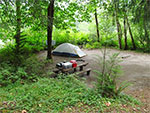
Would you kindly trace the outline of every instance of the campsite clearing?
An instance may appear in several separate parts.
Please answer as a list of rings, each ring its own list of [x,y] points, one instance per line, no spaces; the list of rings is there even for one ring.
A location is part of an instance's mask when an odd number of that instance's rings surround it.
[[[148,112],[146,113],[150,112],[150,74],[150,55],[148,54],[139,53],[130,51],[122,51],[114,49],[108,49],[108,53],[112,54],[118,52],[121,54],[118,56],[122,57],[122,61],[121,64],[123,71],[123,75],[118,79],[121,81],[128,81],[132,83],[133,85],[130,86],[125,92],[130,95],[134,96],[136,98],[141,100],[144,104],[143,109],[144,109]],[[89,63],[88,67],[91,68],[93,69],[91,70],[100,70],[100,68],[98,64],[96,63],[95,59],[96,55],[102,55],[101,51],[97,49],[95,50],[82,50],[88,55],[82,58]],[[78,59],[80,58],[62,57],[58,56],[54,56],[53,59],[53,64],[52,64],[48,67],[47,68],[55,67],[55,64],[64,60],[68,61],[74,59]],[[94,72],[91,72],[90,76],[87,76],[86,82],[89,87],[93,87],[92,81],[96,81]],[[46,57],[46,52],[44,51],[39,53],[39,57]],[[125,57],[125,56],[129,56],[130,57]]]

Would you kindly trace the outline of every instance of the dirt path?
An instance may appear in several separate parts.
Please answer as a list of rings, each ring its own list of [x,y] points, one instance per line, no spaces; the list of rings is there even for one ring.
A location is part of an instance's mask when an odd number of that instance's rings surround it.
[[[120,81],[126,81],[124,80],[131,82],[133,85],[128,88],[125,92],[139,99],[145,104],[143,108],[144,112],[149,113],[150,113],[150,54],[139,53],[128,51],[121,51],[113,49],[107,49],[108,53],[111,54],[118,52],[120,53],[119,56],[124,58],[121,59],[123,60],[121,63],[121,65],[123,70],[123,74],[120,78],[119,77]],[[88,55],[82,59],[86,60],[90,64],[87,66],[93,69],[91,70],[96,70],[100,69],[99,65],[98,65],[94,59],[94,58],[96,55],[100,55],[101,56],[102,54],[100,50],[82,50]],[[94,72],[91,72],[91,74],[89,77],[85,77],[87,78],[86,81],[91,88],[92,86],[92,82],[96,80],[94,76]],[[55,65],[57,61],[58,62],[65,60],[67,61],[71,59],[75,59],[77,58],[72,58],[56,56],[54,58],[54,63]],[[42,57],[46,57],[46,52],[41,52],[39,56]]]
[[[135,90],[139,88],[139,84],[141,88],[143,88],[148,87],[146,88],[150,89],[150,55],[146,54],[133,52],[127,51],[121,51],[112,49],[108,49],[108,54],[111,54],[119,52],[120,53],[119,56],[124,58],[122,58],[123,61],[121,63],[121,64],[123,71],[123,76],[120,77],[121,82],[122,81],[124,80],[131,81],[135,85],[133,89],[130,90]],[[83,58],[84,59],[89,62],[89,67],[93,68],[91,69],[95,69],[97,70],[101,68],[96,64],[96,63],[94,59],[95,56],[98,55],[102,56],[102,54],[100,50],[84,50],[85,53],[89,55]],[[141,81],[144,80],[144,82]]]

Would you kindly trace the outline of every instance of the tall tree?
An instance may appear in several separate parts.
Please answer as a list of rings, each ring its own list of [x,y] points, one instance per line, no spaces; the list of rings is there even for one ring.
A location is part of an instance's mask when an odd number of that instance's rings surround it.
[[[32,17],[31,16],[28,12],[29,12],[29,8],[31,4],[29,4],[29,1],[19,0],[0,0],[0,12],[1,10],[0,17],[0,25],[1,23],[0,29],[2,29],[6,31],[6,34],[9,34],[10,40],[15,39],[15,48],[16,54],[19,54],[21,51],[21,47],[23,47],[24,39],[26,38],[21,38],[25,35],[21,35],[22,31],[21,30],[26,27],[28,21],[28,17]]]
[[[134,50],[136,50],[136,46],[132,32],[129,21],[128,22],[128,17],[126,17],[127,25],[128,25],[129,33],[131,38],[133,49]]]
[[[51,0],[48,6],[47,11],[47,16],[48,20],[47,25],[47,34],[48,48],[47,55],[47,59],[52,59],[52,53],[51,55],[52,49],[52,44],[51,46],[52,41],[52,37],[53,25],[54,11],[54,0]]]
[[[126,19],[127,15],[127,8],[128,4],[127,4],[126,0],[122,0],[124,1],[120,1],[122,2],[122,6],[123,18],[124,32],[124,41],[125,45],[124,50],[127,50],[128,48],[128,43],[127,40],[128,42],[127,37],[128,39],[127,34],[127,19],[126,21],[127,17]]]
[[[94,1],[94,6],[92,6],[94,9],[94,13],[96,26],[97,36],[97,41],[100,42],[100,38],[99,25],[98,19],[97,8],[99,7],[100,9],[100,1],[96,0],[92,0]]]
[[[96,24],[97,34],[98,42],[100,42],[100,38],[99,27],[98,19],[97,14],[97,9],[95,7],[95,20]]]
[[[138,31],[140,35],[139,40],[140,42],[147,51],[150,51],[150,28],[149,30],[150,24],[150,1],[148,0],[140,0],[136,1],[131,1],[131,5],[133,6],[132,11],[132,12],[134,23],[135,24],[137,25]]]
[[[144,9],[145,14],[144,14],[143,18],[144,16],[143,23],[145,33],[145,37],[147,42],[147,47],[150,49],[150,37],[149,30],[148,31],[149,27],[150,22],[149,24],[150,15],[149,17],[150,13],[150,1],[149,0],[145,0]],[[150,51],[150,50],[149,50],[149,51]]]
[[[126,15],[124,17],[124,34],[125,42],[125,46],[124,50],[127,50],[128,49],[127,36],[127,28]]]
[[[118,35],[119,47],[121,50],[122,48],[122,32],[121,25],[119,21],[118,13],[119,9],[118,10],[119,6],[119,2],[118,2],[115,0],[114,0],[114,4],[115,14],[116,22]]]
[[[131,48],[135,50],[136,48],[136,47],[133,35],[131,30],[131,26],[130,26],[128,18],[131,13],[131,9],[134,7],[129,3],[132,1],[128,0],[123,0],[121,1],[122,5],[122,9],[124,21],[124,30],[125,44],[125,48],[123,49],[127,50],[128,49],[127,36],[127,32],[128,34],[127,29],[128,28],[132,43],[132,45],[133,47]]]
[[[20,6],[21,8],[20,0],[16,0],[16,23],[17,21],[16,30],[16,35],[14,37],[16,41],[16,53],[19,53],[20,51],[20,41],[21,27],[21,15]]]
[[[84,20],[86,21],[90,21],[88,20],[92,21],[94,19],[92,17],[88,17],[87,14],[89,15],[93,14],[95,21],[96,29],[97,41],[100,42],[100,34],[99,25],[98,16],[98,12],[101,6],[101,2],[98,0],[87,0],[86,2],[81,0],[79,0],[80,2],[78,3],[84,2],[84,5],[82,6],[86,7],[83,9],[86,9],[85,13],[85,17],[83,18],[88,18]]]
[[[122,49],[122,28],[120,22],[121,15],[120,0],[109,0],[105,2],[104,7],[107,7],[105,9],[107,10],[109,14],[112,14],[113,22],[113,23],[117,23],[116,24],[117,31],[118,39],[119,48]]]

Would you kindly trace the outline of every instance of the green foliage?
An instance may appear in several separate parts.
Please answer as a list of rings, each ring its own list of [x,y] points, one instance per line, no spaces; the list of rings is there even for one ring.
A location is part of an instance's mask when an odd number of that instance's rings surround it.
[[[88,92],[84,85],[80,85],[82,84],[76,79],[71,76],[66,77],[68,78],[62,79],[40,79],[39,82],[36,83],[31,85],[26,85],[12,88],[13,87],[9,86],[9,94],[3,99],[9,99],[6,101],[15,101],[17,105],[10,109],[16,110],[14,111],[19,110],[19,111],[25,109],[28,111],[33,112],[45,112],[52,111],[54,112],[59,111],[64,109],[64,107],[71,106],[72,106],[78,103],[84,94],[85,91]],[[3,108],[9,110],[9,107]],[[19,94],[15,95],[16,91]],[[8,95],[11,93],[12,93],[12,95]],[[2,91],[1,94],[2,96]],[[3,93],[5,93],[4,91]],[[82,94],[79,94],[80,93]]]
[[[55,29],[54,32],[53,36],[53,40],[57,41],[56,42],[56,46],[61,44],[64,43],[70,43],[75,44],[82,45],[89,42],[88,36],[90,36],[86,33],[78,32],[74,32],[70,30],[61,30]]]
[[[45,69],[45,66],[50,64],[51,62],[52,61],[44,60],[40,60],[34,55],[32,56],[27,59],[26,60],[26,61],[22,63],[22,67],[25,67],[25,69],[28,74],[33,74],[37,76],[42,76],[43,73],[47,73],[45,72],[48,71],[48,70]],[[52,70],[49,70],[49,72],[50,71]]]
[[[22,49],[23,49],[21,53],[20,54],[16,54],[15,47],[16,46],[12,43],[7,43],[9,44],[4,45],[4,47],[0,49],[0,62],[8,62],[16,65],[20,65],[21,63],[25,61],[25,59],[29,57],[31,55],[30,51],[26,51],[23,47]]]
[[[117,81],[116,81],[119,76],[119,75],[121,71],[119,63],[121,61],[118,56],[120,54],[118,53],[114,53],[114,54],[110,56],[110,55],[108,56],[106,52],[106,48],[105,48],[102,53],[103,53],[103,57],[98,56],[98,59],[97,59],[99,63],[102,70],[101,71],[97,70],[96,72],[98,75],[97,79],[98,79],[96,84],[96,88],[101,95],[102,93],[102,96],[111,97],[115,97],[119,95],[120,95],[120,94],[125,88],[129,86],[129,83],[124,82],[117,87]]]
[[[0,86],[7,86],[9,84],[15,83],[17,81],[22,81],[26,80],[31,81],[35,81],[37,80],[35,75],[32,73],[33,74],[28,74],[25,69],[24,67],[16,67],[13,65],[9,63],[3,63],[5,62],[1,63],[0,68]]]
[[[42,50],[46,47],[46,32],[41,30],[36,31],[38,30],[29,29],[24,33],[26,34],[25,38],[27,39],[25,40],[26,42],[24,46],[24,50],[27,52],[38,52]]]
[[[84,112],[93,111],[97,112],[98,111],[103,111],[107,109],[105,103],[109,101],[112,105],[113,106],[120,103],[121,104],[122,102],[127,104],[132,102],[135,103],[137,102],[139,104],[136,100],[134,100],[130,97],[126,98],[126,95],[123,95],[115,99],[105,98],[101,97],[101,95],[94,91],[94,90],[86,88],[86,86],[79,80],[71,75],[69,75],[62,78],[61,77],[57,78],[40,78],[37,83],[21,85],[19,82],[17,82],[6,87],[1,88],[0,91],[0,102],[1,110],[6,110],[9,112],[15,112],[13,111],[21,112],[22,110],[26,110],[29,112],[60,112],[67,111],[67,109],[72,110],[69,112],[73,112],[73,107],[75,107],[79,112],[83,112],[79,110],[82,109],[80,108],[87,106]],[[12,103],[11,105],[10,107],[10,103]]]
[[[101,42],[102,46],[113,47],[118,47],[117,39],[116,39],[112,37],[107,38],[109,37],[106,38],[104,36]]]
[[[97,1],[93,0],[85,2],[81,0],[78,1],[76,0],[71,1],[67,0],[64,1],[56,1],[55,8],[54,25],[55,27],[53,35],[53,39],[56,40],[57,45],[67,42],[80,45],[86,45],[86,48],[97,48],[97,44],[93,45],[97,40],[95,21],[91,14],[92,12],[94,16],[95,9],[97,9],[99,15],[98,16],[101,45],[103,46],[105,45],[113,47],[118,47],[118,41],[116,29],[115,16],[116,10],[118,17],[121,26],[123,26],[123,19],[126,14],[129,21],[131,28],[132,33],[138,49],[144,50],[145,52],[149,52],[150,48],[149,46],[150,41],[149,30],[149,15],[150,10],[148,6],[150,5],[150,1],[132,1],[128,2],[127,0],[123,0],[117,1],[113,0],[101,1]],[[26,34],[24,41],[21,41],[22,44],[19,46],[24,46],[22,52],[36,52],[42,50],[46,47],[46,40],[47,16],[46,14],[49,1],[45,0],[41,1],[35,1],[20,1],[20,5],[21,7],[20,11],[21,15],[21,34]],[[15,35],[17,22],[16,16],[16,12],[15,7],[16,9],[15,1],[0,0],[0,37],[5,43],[9,39],[12,41]],[[91,22],[81,25],[86,32],[77,32],[80,25],[82,21]],[[128,43],[129,49],[132,49],[132,42],[128,34]],[[122,38],[123,46],[124,44],[124,38]],[[122,29],[122,35],[123,33],[123,27],[119,27]],[[127,33],[129,34],[129,30]],[[77,31],[76,32],[71,31]],[[12,42],[15,43],[17,42]]]
[[[15,49],[15,45],[14,40],[10,37],[7,38],[12,40],[6,40],[6,41],[4,40],[2,41],[5,41],[5,45],[3,45],[3,46],[0,50],[0,62],[4,61],[8,61],[12,63],[17,63],[15,64],[19,63],[24,62],[24,59],[26,59],[30,56],[35,52],[38,52],[45,49],[46,47],[46,32],[44,31],[38,31],[38,34],[37,31],[33,31],[33,29],[26,29],[26,32],[22,33],[23,37],[22,38],[21,45],[22,45],[20,49],[21,50],[20,54],[16,53]]]
[[[12,57],[6,56],[7,57],[2,60],[4,61],[0,61],[1,62],[0,67],[0,85],[3,86],[7,86],[9,84],[13,83],[17,81],[33,82],[37,81],[37,77],[42,76],[44,72],[45,74],[44,76],[49,76],[49,72],[48,75],[46,74],[46,70],[44,68],[46,64],[51,63],[46,60],[39,60],[33,55],[32,57],[18,56],[22,58],[22,61],[18,63],[21,63],[19,64],[15,62],[17,61],[13,61],[11,60],[16,60],[16,58],[14,59],[15,56],[12,55]]]
[[[15,64],[22,62],[23,60],[23,55],[20,55],[18,56],[15,51],[15,45],[10,42],[11,43],[6,43],[8,44],[4,45],[4,47],[0,49],[0,62],[5,62],[6,61],[12,63],[17,63]],[[18,58],[19,56],[19,60]]]
[[[90,49],[97,49],[102,48],[101,43],[99,42],[95,42],[90,44],[88,42],[85,47],[85,48]]]

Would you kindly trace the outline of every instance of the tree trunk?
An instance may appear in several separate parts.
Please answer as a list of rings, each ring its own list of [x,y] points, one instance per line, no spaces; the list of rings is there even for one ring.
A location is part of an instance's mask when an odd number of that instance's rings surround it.
[[[150,44],[149,36],[146,24],[145,20],[143,20],[144,21],[143,24],[145,33],[145,37],[147,44],[148,49]]]
[[[144,12],[145,10],[143,21],[144,26],[145,36],[147,44],[147,48],[150,49],[150,45],[149,32],[149,25],[148,27],[149,23],[148,25],[149,17],[149,12],[148,12],[150,8],[149,9],[150,5],[150,1],[149,0],[146,0],[145,4],[146,3],[144,7]],[[149,49],[149,51],[150,51],[150,50]]]
[[[124,50],[127,50],[128,49],[127,38],[127,30],[126,21],[126,17],[124,15],[124,34],[125,42],[125,46]]]
[[[20,41],[21,27],[21,17],[20,4],[20,0],[16,0],[16,16],[17,20],[16,31],[16,35],[13,37],[15,37],[16,45],[16,54],[19,54],[20,50]]]
[[[52,53],[51,55],[52,49],[52,38],[53,24],[54,10],[54,0],[51,0],[47,10],[48,13],[47,14],[48,21],[47,26],[47,34],[48,48],[47,55],[47,59],[52,59]]]
[[[100,42],[100,36],[99,31],[99,27],[97,15],[97,9],[95,9],[95,20],[96,24],[97,34],[98,42]]]
[[[120,22],[119,22],[117,14],[116,15],[116,22],[117,26],[118,38],[119,44],[119,48],[122,49],[122,41],[121,40],[122,36],[122,32]]]
[[[134,50],[136,50],[136,47],[135,42],[133,37],[132,32],[128,19],[128,17],[126,17],[127,23],[129,29],[129,33],[132,41],[133,49]]]
[[[119,48],[122,49],[122,31],[120,23],[118,17],[118,3],[116,1],[114,8],[115,6],[115,14],[117,27],[118,37],[119,44]]]

